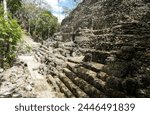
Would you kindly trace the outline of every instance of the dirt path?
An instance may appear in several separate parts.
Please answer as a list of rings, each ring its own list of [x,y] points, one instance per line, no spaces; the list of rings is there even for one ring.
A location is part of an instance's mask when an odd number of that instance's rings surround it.
[[[61,97],[59,96],[58,96],[57,92],[54,91],[52,87],[53,86],[51,86],[47,83],[46,76],[44,76],[38,73],[38,67],[39,67],[41,63],[37,62],[34,56],[34,54],[32,51],[31,54],[25,55],[27,54],[21,55],[19,55],[18,58],[22,61],[26,63],[30,74],[30,76],[32,79],[34,84],[35,84],[32,90],[33,93],[39,98],[48,98]],[[30,48],[34,48],[34,49],[39,47],[39,44],[35,42],[28,36],[24,36],[26,35],[23,36],[26,43],[28,43],[29,46],[33,46]]]
[[[31,75],[32,79],[44,79],[42,75],[38,73],[37,69],[40,65],[40,63],[38,63],[35,59],[33,55],[28,55],[30,56],[26,55],[25,55],[18,56],[19,59],[24,62],[28,65],[28,69]]]

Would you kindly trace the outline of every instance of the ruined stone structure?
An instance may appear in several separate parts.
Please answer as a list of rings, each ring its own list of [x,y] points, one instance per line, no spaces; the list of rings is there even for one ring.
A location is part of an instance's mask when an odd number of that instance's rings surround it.
[[[123,23],[119,25],[115,26],[111,29],[111,33],[106,35],[102,33],[102,34],[95,35],[95,29],[93,32],[91,29],[92,34],[91,35],[92,39],[87,40],[79,43],[80,45],[79,50],[83,56],[79,56],[77,55],[73,57],[70,54],[74,46],[74,42],[67,42],[65,43],[56,41],[54,42],[48,43],[46,48],[46,44],[43,45],[40,48],[36,54],[37,60],[41,61],[45,66],[46,69],[43,68],[42,73],[50,76],[46,79],[50,80],[53,85],[54,86],[66,95],[66,97],[149,97],[149,87],[150,71],[149,67],[150,63],[149,45],[149,39],[147,35],[140,33],[149,33],[149,27],[146,27],[138,23],[132,22],[134,23]],[[84,56],[88,53],[92,54],[92,62],[84,62]]]
[[[36,58],[37,62],[41,64],[38,68],[34,68],[40,74],[44,76],[45,78],[41,83],[44,83],[46,78],[48,84],[41,86],[44,88],[48,86],[52,88],[54,93],[59,94],[61,96],[56,95],[52,96],[74,98],[114,98],[112,97],[121,98],[130,98],[135,97],[137,98],[150,97],[150,20],[150,0],[83,0],[83,2],[79,4],[77,8],[73,10],[69,16],[63,20],[61,27],[60,32],[55,34],[53,37],[43,42],[39,47],[34,49],[34,57]],[[29,71],[22,72],[27,69],[25,64],[14,67],[13,74],[8,75],[2,74],[4,70],[0,68],[0,87],[7,87],[8,85],[7,78],[10,82],[9,85],[14,87],[14,83],[18,80],[17,84],[14,89],[10,89],[6,92],[0,91],[0,97],[36,97],[36,95],[32,93],[31,89],[36,92],[36,84],[33,84],[28,77]],[[18,72],[15,68],[20,68],[19,76],[23,77],[17,77]],[[23,87],[23,91],[19,86]],[[30,93],[26,95],[28,91]],[[31,85],[35,85],[34,87]]]
[[[46,66],[42,68],[43,74],[49,75],[47,78],[53,86],[60,91],[65,94],[66,97],[150,97],[150,27],[149,22],[150,14],[150,5],[149,1],[143,0],[113,0],[115,1],[107,0],[84,0],[67,18],[62,21],[61,31],[58,36],[52,41],[47,40],[38,50],[35,55],[38,61],[40,61]],[[90,61],[84,61],[85,57],[87,53],[91,54],[91,58]]]

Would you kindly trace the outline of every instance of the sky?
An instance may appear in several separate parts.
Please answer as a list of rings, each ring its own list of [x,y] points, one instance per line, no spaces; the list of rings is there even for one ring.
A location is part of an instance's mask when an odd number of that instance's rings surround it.
[[[58,17],[59,22],[61,22],[65,17],[65,15],[60,13],[62,12],[62,7],[65,6],[71,8],[73,8],[74,3],[73,0],[45,0],[51,5],[52,9],[53,16],[54,14],[57,18]]]

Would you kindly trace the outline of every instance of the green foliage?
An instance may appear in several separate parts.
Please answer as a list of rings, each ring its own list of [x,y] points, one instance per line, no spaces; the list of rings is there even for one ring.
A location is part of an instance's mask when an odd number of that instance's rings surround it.
[[[0,16],[2,16],[4,12],[3,11],[3,7],[4,6],[0,5]]]
[[[0,67],[4,67],[6,64],[10,66],[14,60],[15,56],[16,47],[17,43],[21,38],[21,36],[22,32],[20,27],[17,23],[17,21],[12,19],[4,20],[4,18],[0,16]]]
[[[29,3],[31,4],[27,3],[29,4],[25,4],[25,6],[23,6],[22,11],[24,18],[20,18],[22,23],[24,23],[24,28],[28,29],[27,30],[33,37],[36,41],[40,41],[45,40],[52,36],[57,30],[59,26],[58,21],[58,19],[54,16],[53,16],[51,12],[46,10],[39,7],[37,7],[33,4]]]
[[[36,21],[38,21],[37,25],[38,25],[36,33],[38,35],[39,32],[42,32],[42,39],[44,39],[44,40],[53,35],[56,31],[58,26],[58,22],[57,18],[53,16],[50,12],[46,12],[46,11],[42,13],[41,13],[38,20]]]
[[[7,5],[9,10],[11,14],[15,14],[22,6],[22,0],[7,0]]]

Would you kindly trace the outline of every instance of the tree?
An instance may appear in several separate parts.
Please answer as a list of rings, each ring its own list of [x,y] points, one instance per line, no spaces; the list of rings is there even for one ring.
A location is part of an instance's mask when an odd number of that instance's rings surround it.
[[[7,4],[6,0],[3,0],[4,10],[4,19],[8,19],[7,12]]]
[[[35,20],[32,20],[31,27],[31,34],[33,34],[33,33],[37,36],[38,36],[44,40],[47,39],[55,33],[58,27],[58,19],[54,16],[50,13],[52,12],[47,11],[43,11],[39,16],[37,20],[36,18],[36,25],[38,26],[35,26]],[[33,30],[37,29],[36,30],[36,31]]]
[[[51,9],[51,6],[45,1],[47,0],[23,0],[21,1],[25,4],[27,4],[31,3],[38,7],[41,7],[42,9],[49,10]]]
[[[47,10],[48,8],[43,7],[45,3],[46,2],[44,2],[40,0],[30,0],[32,1],[27,0],[22,2],[24,3],[23,4],[21,9],[20,10],[20,14],[21,14],[19,18],[20,19],[20,23],[22,23],[23,27],[32,35],[34,39],[39,41],[40,39],[43,40],[47,39],[48,38],[53,35],[56,31],[58,27],[58,21],[56,17],[52,15],[53,14],[49,11],[51,7],[49,7],[49,10]]]
[[[0,67],[4,68],[5,67],[11,65],[14,60],[15,56],[16,46],[17,42],[21,39],[21,29],[16,20],[12,19],[9,15],[9,19],[8,17],[7,10],[7,1],[5,0],[3,0],[3,4],[0,7],[0,15],[1,13],[0,18]]]
[[[22,31],[21,30],[21,29],[16,20],[12,19],[9,19],[5,20],[1,15],[0,17],[0,67],[4,68],[6,64],[8,65],[12,65],[12,64],[14,61],[15,56],[16,46],[18,42],[21,38]]]
[[[10,13],[14,15],[15,15],[15,14],[22,6],[22,0],[7,0],[8,8]]]

